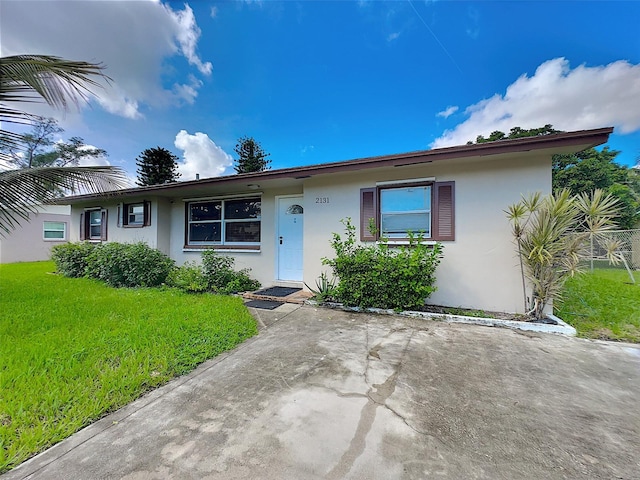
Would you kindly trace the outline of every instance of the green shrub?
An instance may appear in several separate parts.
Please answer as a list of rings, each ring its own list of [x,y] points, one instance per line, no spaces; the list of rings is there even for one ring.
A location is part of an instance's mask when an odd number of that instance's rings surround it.
[[[224,287],[219,290],[219,293],[229,294],[234,293],[250,291],[259,289],[261,285],[257,280],[251,278],[249,274],[250,269],[243,269],[234,273],[235,278],[234,278]]]
[[[334,274],[340,280],[335,290],[335,296],[337,300],[349,306],[403,309],[420,307],[435,290],[435,270],[442,257],[442,244],[428,245],[423,244],[421,236],[409,235],[409,244],[405,246],[391,247],[384,241],[370,245],[357,244],[355,238],[355,228],[349,218],[342,221],[346,229],[346,237],[344,241],[339,234],[334,233],[331,243],[336,255],[333,259],[324,258],[323,263],[332,267]]]
[[[204,275],[207,280],[207,288],[216,293],[226,294],[254,290],[260,288],[260,283],[249,276],[250,269],[243,269],[239,271],[235,271],[233,267],[235,262],[232,257],[221,255],[214,250],[207,250],[202,253],[202,270]]]
[[[145,243],[141,242],[133,244],[112,242],[97,245],[87,259],[87,276],[99,279],[111,286],[118,287],[151,287],[158,286],[165,282],[174,265],[174,261],[158,250],[150,247]]]
[[[167,278],[167,284],[172,287],[175,287],[186,292],[195,293],[205,292],[208,289],[207,280],[203,272],[202,267],[194,262],[186,262],[185,264],[179,267],[174,267]]]
[[[95,244],[88,242],[80,242],[78,243],[67,243],[54,246],[51,250],[51,260],[55,263],[57,272],[68,277],[84,277],[87,265],[87,258],[95,247]]]

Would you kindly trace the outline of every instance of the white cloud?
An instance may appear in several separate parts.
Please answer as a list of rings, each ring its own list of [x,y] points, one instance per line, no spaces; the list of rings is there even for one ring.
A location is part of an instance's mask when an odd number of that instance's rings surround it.
[[[178,28],[175,34],[179,43],[181,51],[188,60],[190,64],[195,65],[203,74],[207,75],[211,74],[212,66],[211,62],[203,62],[196,53],[197,44],[201,31],[197,25],[192,10],[187,3],[183,11],[174,11],[167,5],[164,6],[168,14],[176,23]]]
[[[78,166],[110,166],[111,164],[107,157],[103,155],[95,157],[87,158],[87,157],[79,159]],[[78,150],[83,150],[94,149],[99,148],[92,145],[85,145]]]
[[[182,100],[189,104],[194,104],[195,100],[198,95],[199,88],[203,85],[203,82],[196,78],[195,76],[191,75],[188,84],[174,84],[174,91],[177,98]]]
[[[211,18],[216,18],[218,14],[218,7],[216,6],[212,6],[210,10],[210,14]]]
[[[480,33],[479,23],[480,17],[479,11],[475,8],[469,7],[467,11],[467,16],[471,24],[472,25],[467,27],[466,32],[469,37],[475,40],[477,39]]]
[[[210,139],[206,133],[197,132],[192,136],[186,130],[181,130],[176,136],[174,144],[179,149],[183,151],[183,161],[178,163],[178,170],[182,175],[180,180],[194,180],[197,173],[202,178],[222,176],[233,163],[232,157]]]
[[[432,148],[464,144],[481,134],[485,136],[496,130],[507,132],[513,127],[536,128],[550,123],[558,130],[570,131],[610,126],[614,126],[619,133],[628,133],[640,130],[640,66],[622,60],[603,66],[588,67],[583,65],[570,69],[568,60],[557,58],[540,64],[533,76],[523,75],[508,87],[504,95],[498,94],[465,108],[469,118],[451,130],[447,130],[431,144]]]
[[[313,145],[308,145],[301,148],[300,153],[303,156],[314,151],[315,150],[315,146]]]
[[[387,42],[390,42],[395,40],[399,37],[401,33],[399,32],[395,32],[390,34],[387,36]]]
[[[2,33],[1,56],[30,53],[54,55],[69,59],[102,62],[106,67],[105,73],[113,80],[103,89],[94,89],[99,96],[98,104],[108,112],[128,118],[140,118],[143,107],[172,104],[179,100],[195,97],[194,92],[167,89],[163,85],[163,76],[180,75],[177,71],[166,71],[166,59],[182,55],[202,75],[210,75],[213,66],[198,56],[197,45],[201,33],[191,9],[186,3],[181,11],[153,0],[137,1],[27,1],[3,2],[0,23]],[[195,91],[202,85],[182,78],[170,78],[171,84],[185,84]],[[45,111],[37,105],[34,109],[37,113],[61,118],[61,112]]]
[[[440,117],[447,118],[456,112],[460,108],[457,106],[448,106],[445,110],[437,113],[436,116]]]

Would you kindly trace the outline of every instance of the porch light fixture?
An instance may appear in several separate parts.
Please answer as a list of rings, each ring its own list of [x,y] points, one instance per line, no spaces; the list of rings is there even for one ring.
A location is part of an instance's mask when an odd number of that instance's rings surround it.
[[[260,188],[260,185],[258,184],[247,184],[247,187],[252,190],[256,190]]]

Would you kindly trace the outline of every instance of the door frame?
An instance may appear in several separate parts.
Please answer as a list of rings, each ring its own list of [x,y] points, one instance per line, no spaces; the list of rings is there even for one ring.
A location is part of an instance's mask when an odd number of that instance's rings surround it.
[[[279,203],[280,199],[291,198],[300,198],[304,209],[304,196],[303,192],[298,194],[276,195],[274,196],[275,204],[275,216],[274,238],[273,238],[275,250],[274,279],[274,284],[282,286],[293,286],[298,287],[303,285],[303,280],[295,281],[297,280],[283,280],[279,279],[279,259],[280,255],[278,246],[279,236]],[[303,278],[304,276],[304,222],[303,224],[302,248],[303,252]]]

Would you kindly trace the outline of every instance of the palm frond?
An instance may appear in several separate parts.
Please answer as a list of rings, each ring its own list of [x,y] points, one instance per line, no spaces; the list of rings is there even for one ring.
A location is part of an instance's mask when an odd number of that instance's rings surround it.
[[[22,102],[37,101],[41,98],[54,108],[67,109],[70,101],[77,105],[80,100],[86,100],[92,92],[90,87],[101,87],[101,84],[92,77],[99,76],[107,81],[111,80],[103,73],[104,65],[81,61],[72,61],[53,56],[41,55],[17,55],[0,58],[0,102]]]
[[[0,235],[3,231],[7,233],[19,226],[22,220],[28,221],[30,215],[38,212],[39,205],[48,203],[59,198],[59,194],[61,190],[65,192],[103,194],[128,186],[127,178],[125,172],[118,168],[110,166],[95,166],[91,167],[50,167],[9,170],[0,172]]]

